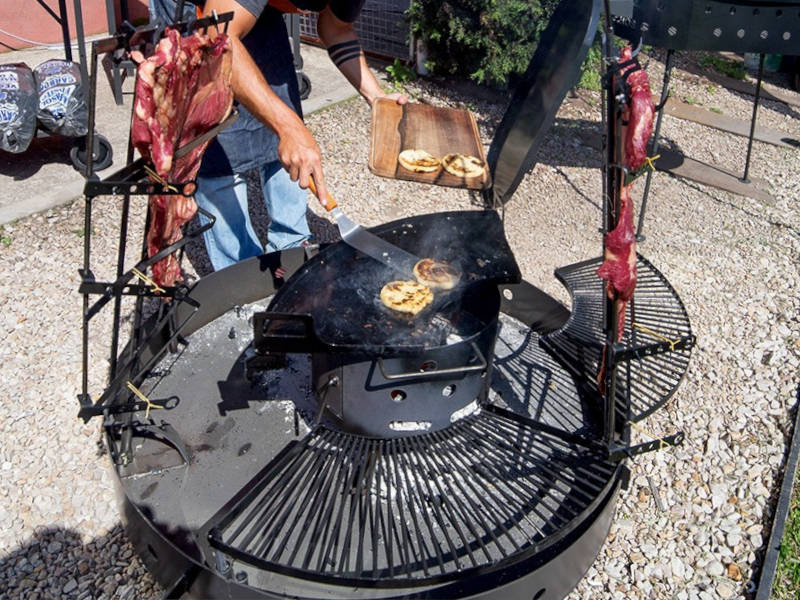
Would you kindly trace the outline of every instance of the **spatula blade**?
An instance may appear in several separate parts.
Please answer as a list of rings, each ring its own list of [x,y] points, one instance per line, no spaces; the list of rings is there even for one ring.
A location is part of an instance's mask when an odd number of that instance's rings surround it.
[[[337,207],[331,211],[336,221],[343,239],[346,243],[368,256],[400,272],[413,280],[413,267],[418,262],[419,258],[388,242],[375,235],[353,221],[348,217]]]

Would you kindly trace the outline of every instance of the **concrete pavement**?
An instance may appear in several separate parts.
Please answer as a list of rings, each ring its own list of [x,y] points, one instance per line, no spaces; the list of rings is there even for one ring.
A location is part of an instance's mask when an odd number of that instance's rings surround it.
[[[74,169],[69,157],[71,140],[57,137],[36,138],[25,153],[15,154],[0,151],[0,224],[7,223],[70,201],[82,194],[84,177]],[[107,138],[113,147],[113,165],[97,174],[102,178],[124,166],[126,157],[132,100],[133,78],[126,80],[123,86],[124,103],[121,107],[115,104],[109,82],[101,72],[97,87],[96,131]],[[303,103],[303,110],[306,115],[355,96],[356,92],[332,63],[323,49],[304,44],[300,48],[304,62],[303,71],[311,80],[311,94]],[[63,53],[55,50],[37,48],[21,50],[0,54],[0,64],[24,62],[32,68],[50,58],[63,58]]]

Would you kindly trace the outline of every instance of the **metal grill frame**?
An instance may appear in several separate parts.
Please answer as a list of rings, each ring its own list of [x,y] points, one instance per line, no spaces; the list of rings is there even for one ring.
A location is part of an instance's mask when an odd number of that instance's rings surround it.
[[[562,540],[591,514],[615,484],[624,466],[605,459],[601,448],[590,446],[583,438],[564,433],[532,420],[499,408],[488,406],[481,414],[463,419],[448,430],[407,438],[388,440],[354,435],[319,427],[302,440],[290,444],[200,529],[212,547],[232,558],[264,570],[335,585],[383,588],[398,588],[445,583],[502,569],[544,551]],[[533,460],[522,453],[525,449],[513,441],[499,442],[499,432],[509,433],[515,430],[569,448],[579,447],[584,454],[569,457],[583,477],[572,481],[572,485],[589,486],[588,455],[604,467],[606,479],[590,491],[581,491],[588,500],[582,504],[575,504],[574,489],[570,490],[550,518],[554,518],[571,502],[575,508],[569,518],[556,525],[545,520],[555,530],[547,532],[540,531],[540,539],[523,538],[522,529],[509,531],[515,525],[508,521],[509,516],[497,523],[483,523],[478,529],[485,529],[484,541],[474,539],[458,555],[445,527],[437,542],[446,541],[450,552],[456,555],[448,564],[455,568],[446,569],[442,548],[424,535],[433,532],[437,525],[447,525],[443,512],[465,510],[475,515],[476,522],[484,519],[479,509],[491,506],[489,502],[477,500],[479,493],[493,495],[494,508],[500,505],[497,497],[508,503],[513,501],[498,484],[494,489],[478,489],[478,475],[484,478],[501,475],[489,466],[476,467],[476,472],[466,473],[464,480],[472,493],[472,506],[456,507],[452,498],[444,497],[441,508],[421,495],[426,493],[433,497],[433,487],[439,484],[428,477],[425,468],[417,473],[415,451],[426,453],[433,445],[455,443],[458,434],[472,434],[476,440],[482,435],[491,435],[492,426],[499,426],[491,443],[488,437],[482,441],[484,452],[496,442],[501,451],[517,454],[521,460]],[[410,511],[399,510],[414,520],[413,530],[402,528],[407,556],[413,555],[425,576],[415,576],[408,569],[403,575],[400,568],[389,565],[380,573],[373,566],[372,577],[347,573],[337,575],[323,572],[325,561],[334,539],[340,542],[339,533],[347,500],[326,504],[327,513],[296,512],[292,506],[318,498],[323,486],[335,470],[328,464],[319,465],[320,457],[302,456],[315,444],[333,443],[343,439],[355,457],[361,459],[350,472],[336,472],[339,489],[325,491],[346,494],[371,497],[366,508],[359,499],[357,515],[355,501],[349,502],[350,520],[359,519],[355,527],[365,526],[365,519],[382,519],[383,512],[374,517],[372,484],[371,479],[384,463],[374,456],[376,448],[390,448],[388,456],[399,461],[406,471],[404,477],[394,472],[413,505]],[[311,537],[322,534],[319,528],[322,522],[328,523],[324,531],[326,546],[324,555],[318,556],[315,550],[307,551],[302,567],[269,560],[231,542],[233,538],[239,537],[254,519],[272,519],[273,524],[282,516],[276,535],[282,534],[289,516],[294,514],[294,521],[288,527],[288,532],[305,529],[299,522],[301,514],[305,516],[305,525],[314,528]],[[283,486],[269,502],[279,506],[277,513],[269,515],[252,504],[267,501],[261,493],[275,482],[274,477],[280,478],[275,487]],[[532,496],[537,501],[523,515],[524,504],[517,509],[518,524],[527,519],[530,527],[530,515],[542,508],[545,498]],[[450,464],[435,452],[425,465],[428,469],[434,464],[438,475],[443,475]],[[419,558],[420,547],[412,548],[406,535],[415,535],[420,546],[430,545],[436,549],[425,558]],[[543,469],[555,481],[565,482],[567,478],[553,466],[552,457],[542,457],[551,467]],[[338,552],[350,554],[352,523],[348,523],[348,533],[341,546],[333,546]],[[327,538],[332,510],[339,509],[335,537]],[[485,543],[490,536],[503,557],[492,560]],[[515,548],[505,552],[494,534],[498,530],[504,530],[498,536],[505,536]],[[316,482],[314,488],[298,491],[293,488],[292,482]],[[315,470],[298,468],[303,460],[318,466],[324,472],[315,477]],[[368,486],[357,487],[356,492],[342,492],[365,477],[371,482]],[[226,535],[240,516],[244,522],[231,538]],[[273,536],[267,543],[260,541],[262,550],[271,551],[277,538]],[[285,537],[279,550],[279,557],[285,554],[292,537]],[[395,539],[384,552],[384,558],[391,562]],[[525,476],[512,463],[508,467],[517,479]],[[373,548],[377,541],[377,528],[370,526]],[[476,561],[474,554],[483,552],[487,559],[483,564]],[[392,501],[386,503],[387,518],[392,518]],[[356,554],[363,562],[363,537]],[[290,563],[297,556],[299,549],[295,547],[290,555]],[[340,465],[345,461],[341,451],[335,459]],[[467,524],[470,515],[462,513],[461,523]],[[463,542],[465,538],[456,520],[456,529]],[[519,483],[523,495],[530,491]],[[472,566],[464,568],[460,562],[471,562]],[[316,555],[317,563],[313,569],[311,563]],[[394,526],[389,533],[398,536]],[[250,531],[251,542],[257,533]],[[304,542],[306,531],[297,543]],[[520,540],[515,540],[511,533],[516,533]],[[429,573],[437,569],[443,572],[437,574]],[[363,567],[363,563],[357,563],[357,570]],[[388,524],[381,522],[384,531]]]
[[[641,38],[645,44],[676,50],[692,50],[798,54],[800,50],[800,2],[796,0],[629,0],[633,5],[631,18],[619,17],[617,23],[618,33],[633,40]],[[619,14],[629,13],[619,7]]]
[[[641,255],[637,254],[638,281],[636,294],[627,307],[625,333],[622,344],[617,345],[617,382],[615,398],[618,416],[634,422],[640,421],[665,404],[677,389],[686,371],[695,340],[686,310],[678,295],[660,271]],[[605,282],[596,275],[596,271],[603,262],[603,258],[595,258],[555,270],[555,275],[568,290],[573,300],[573,310],[569,319],[561,329],[539,339],[545,349],[575,375],[585,381],[590,390],[598,372],[605,340],[603,306],[605,295]],[[652,380],[659,380],[660,385],[654,386],[657,395],[649,399],[627,395],[634,390],[633,381],[643,382],[642,373],[648,373]],[[669,338],[670,342],[637,332],[630,324],[641,320],[650,328]],[[675,365],[667,377],[662,377],[660,373],[670,362]]]

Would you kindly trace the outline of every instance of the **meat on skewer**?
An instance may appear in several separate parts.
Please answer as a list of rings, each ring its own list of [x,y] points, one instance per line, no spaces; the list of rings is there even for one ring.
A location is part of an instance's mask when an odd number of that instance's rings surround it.
[[[617,341],[621,341],[624,331],[626,304],[632,299],[636,284],[636,248],[633,221],[633,209],[629,186],[621,187],[619,217],[617,226],[605,236],[605,260],[597,272],[598,276],[607,281],[606,286],[608,297],[616,302],[618,316],[617,329]]]
[[[647,155],[647,146],[653,130],[654,106],[648,76],[645,70],[632,65],[623,70],[627,73],[626,81],[628,88],[628,104],[623,114],[623,120],[628,122],[624,132],[625,142],[624,147],[625,163],[630,172],[638,171],[645,162]],[[632,59],[632,54],[630,46],[622,48],[620,60],[624,62]]]
[[[211,129],[227,117],[232,107],[231,60],[227,36],[219,35],[214,39],[197,32],[183,39],[176,30],[168,28],[152,56],[146,59],[139,53],[132,53],[132,57],[139,62],[131,137],[134,145],[144,157],[152,161],[158,176],[164,181],[185,182],[193,180],[199,168],[202,156],[209,142],[201,144],[182,157],[174,159],[174,151]],[[148,256],[152,256],[182,238],[181,227],[193,217],[197,208],[193,197],[178,195],[152,195],[149,200],[151,216],[147,237]],[[181,279],[180,268],[176,256],[172,254],[153,264],[153,279],[160,286],[171,286]]]

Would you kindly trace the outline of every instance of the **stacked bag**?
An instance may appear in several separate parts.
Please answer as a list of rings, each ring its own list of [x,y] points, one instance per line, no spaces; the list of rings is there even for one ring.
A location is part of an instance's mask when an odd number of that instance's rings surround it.
[[[38,99],[33,73],[29,67],[23,63],[0,65],[0,149],[15,153],[24,152],[28,147],[35,134]]]
[[[88,130],[88,109],[85,90],[79,65],[70,61],[52,59],[39,65],[33,71],[24,63],[0,65],[0,150],[16,153],[25,152],[35,135],[37,124],[48,133],[70,137],[85,136]]]

